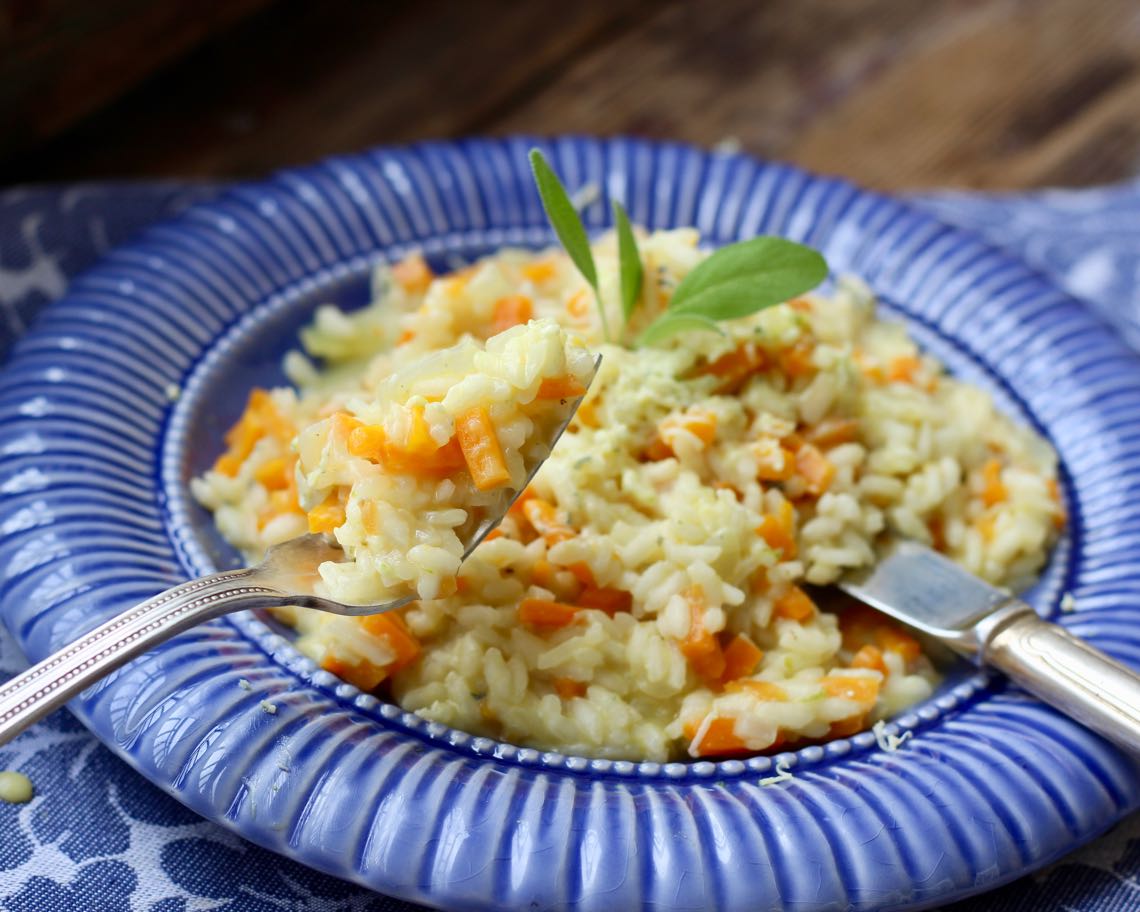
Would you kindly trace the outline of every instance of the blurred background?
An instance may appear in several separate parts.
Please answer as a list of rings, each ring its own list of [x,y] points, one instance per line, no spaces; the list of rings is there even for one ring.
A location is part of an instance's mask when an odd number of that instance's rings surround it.
[[[759,0],[532,0],[376,0],[99,0],[6,0],[0,4],[0,182],[5,184],[115,177],[246,177],[329,154],[390,142],[471,134],[582,132],[680,139],[704,145],[724,143],[887,190],[942,186],[995,189],[1106,183],[1140,172],[1140,4],[1133,0],[799,0],[790,3]]]

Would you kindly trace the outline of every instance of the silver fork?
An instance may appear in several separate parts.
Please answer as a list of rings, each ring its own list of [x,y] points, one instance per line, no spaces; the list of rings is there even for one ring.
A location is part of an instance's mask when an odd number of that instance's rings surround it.
[[[343,557],[343,552],[320,535],[305,535],[270,548],[262,562],[253,567],[218,573],[175,586],[127,610],[0,686],[0,747],[24,730],[112,671],[178,633],[202,623],[241,610],[291,606],[314,608],[346,616],[360,616],[386,612],[406,605],[416,598],[410,595],[381,604],[349,605],[316,594],[319,565]],[[525,481],[498,513],[484,518],[470,534],[463,556],[464,560],[498,524],[544,462],[540,460],[530,467]],[[553,450],[585,395],[570,402],[567,417],[552,435],[548,450]],[[587,388],[595,377],[602,358],[597,357]]]

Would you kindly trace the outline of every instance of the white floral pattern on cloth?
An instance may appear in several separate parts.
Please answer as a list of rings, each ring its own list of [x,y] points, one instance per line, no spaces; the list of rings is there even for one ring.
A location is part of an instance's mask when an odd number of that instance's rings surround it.
[[[410,912],[414,907],[317,872],[257,847],[201,819],[137,775],[62,711],[0,750],[0,769],[19,769],[33,780],[37,796],[25,806],[0,804],[0,909],[4,912],[256,912]],[[915,204],[1018,255],[1084,300],[1140,352],[1140,182],[1102,189],[994,196],[951,193],[915,197]],[[61,295],[69,278],[143,226],[215,191],[202,185],[139,183],[17,189],[0,194],[0,360],[46,302]],[[1134,816],[1102,838],[1051,867],[984,896],[947,907],[946,912],[1106,912],[1140,908],[1140,815]],[[25,666],[8,633],[0,626],[0,680]]]

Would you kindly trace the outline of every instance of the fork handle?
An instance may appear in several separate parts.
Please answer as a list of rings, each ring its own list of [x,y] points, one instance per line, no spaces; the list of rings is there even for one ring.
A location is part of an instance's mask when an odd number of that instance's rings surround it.
[[[1140,676],[1060,626],[1041,619],[1029,608],[991,634],[982,651],[983,661],[1001,671],[1026,690],[1132,753],[1140,757]]]
[[[86,688],[128,661],[180,632],[200,623],[237,610],[279,604],[282,600],[279,591],[249,583],[250,570],[236,570],[205,577],[171,588],[127,610],[0,686],[0,746]]]

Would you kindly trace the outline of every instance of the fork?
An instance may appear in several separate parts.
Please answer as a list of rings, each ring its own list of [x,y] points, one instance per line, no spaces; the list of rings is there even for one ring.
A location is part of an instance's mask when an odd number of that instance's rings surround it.
[[[342,558],[344,553],[323,536],[309,534],[270,547],[260,565],[213,574],[172,587],[118,615],[0,686],[0,747],[83,690],[131,660],[186,629],[240,610],[293,606],[312,608],[347,616],[362,616],[386,612],[405,606],[416,598],[410,595],[379,604],[351,605],[318,594],[319,565]],[[498,512],[487,516],[474,527],[465,545],[464,560],[499,523],[544,462],[542,458],[530,467],[524,481]],[[568,415],[550,436],[548,455],[570,423],[586,393],[568,402]],[[602,358],[598,357],[586,386],[593,382]]]

